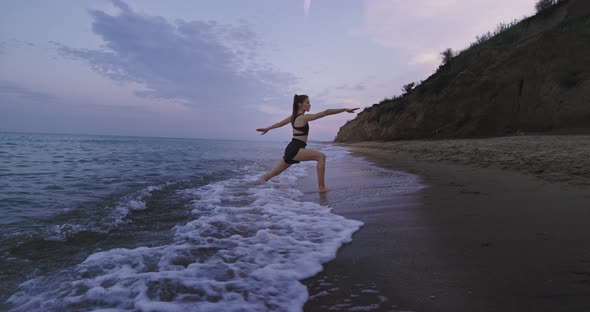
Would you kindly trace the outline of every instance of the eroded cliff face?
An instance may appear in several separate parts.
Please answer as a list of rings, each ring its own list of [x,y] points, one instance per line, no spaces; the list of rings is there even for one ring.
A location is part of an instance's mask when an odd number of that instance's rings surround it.
[[[400,98],[384,101],[366,109],[342,127],[335,138],[336,142],[438,138],[458,138],[499,136],[511,134],[519,131],[534,132],[563,129],[590,129],[590,0],[569,0],[523,21],[517,25],[484,43],[462,52],[416,88]]]

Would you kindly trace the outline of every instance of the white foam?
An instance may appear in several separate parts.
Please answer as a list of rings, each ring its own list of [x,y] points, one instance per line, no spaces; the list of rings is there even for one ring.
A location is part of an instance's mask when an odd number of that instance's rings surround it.
[[[344,243],[351,241],[352,234],[362,226],[361,222],[347,219],[331,213],[332,209],[315,203],[299,201],[303,194],[294,187],[299,177],[307,174],[306,169],[315,164],[303,163],[299,166],[294,166],[273,180],[263,185],[252,184],[253,176],[222,181],[194,189],[182,190],[183,194],[195,199],[190,203],[195,219],[172,229],[173,244],[168,245],[130,249],[119,248],[92,254],[81,264],[54,277],[45,277],[31,280],[21,285],[19,291],[9,298],[16,311],[46,311],[80,309],[163,311],[300,311],[308,297],[307,288],[298,281],[313,276],[322,270],[322,264],[335,258],[338,248]],[[123,212],[143,207],[138,201],[144,201],[153,189],[147,189],[121,202]]]
[[[125,196],[118,202],[110,216],[111,221],[109,223],[113,224],[118,226],[128,224],[129,220],[125,219],[131,211],[146,210],[146,201],[151,196],[153,191],[157,190],[161,190],[162,188],[170,183],[160,185],[154,186],[148,186],[140,190]]]
[[[64,241],[78,233],[85,231],[103,232],[99,228],[77,224],[66,223],[62,224],[50,226],[45,229],[43,235],[43,239],[47,240],[56,241]]]

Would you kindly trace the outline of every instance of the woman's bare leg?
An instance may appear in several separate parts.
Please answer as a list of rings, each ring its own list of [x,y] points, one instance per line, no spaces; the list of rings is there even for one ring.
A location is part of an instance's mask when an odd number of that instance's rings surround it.
[[[291,165],[287,163],[282,159],[281,159],[277,165],[270,171],[265,174],[261,177],[261,180],[266,181],[267,181],[274,177],[278,175],[285,170]]]
[[[320,193],[327,192],[328,190],[325,185],[325,166],[326,158],[325,154],[314,150],[301,148],[293,159],[295,160],[304,161],[314,160],[317,161],[317,166],[318,188]]]

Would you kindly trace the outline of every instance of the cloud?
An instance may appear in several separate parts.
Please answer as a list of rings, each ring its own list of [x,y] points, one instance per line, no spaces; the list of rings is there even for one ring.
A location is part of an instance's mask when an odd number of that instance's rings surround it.
[[[10,48],[34,47],[38,46],[35,43],[14,38],[9,38],[11,39],[5,40],[0,42],[0,55],[2,54],[6,54],[7,50]]]
[[[178,20],[172,23],[160,16],[149,16],[137,13],[124,2],[116,0],[112,3],[121,11],[116,15],[111,15],[99,10],[88,11],[93,19],[92,31],[103,39],[104,45],[100,50],[80,49],[53,42],[62,56],[87,62],[98,73],[116,81],[138,83],[146,86],[144,90],[136,92],[137,96],[180,100],[185,103],[200,107],[212,105],[219,106],[239,105],[245,103],[254,103],[263,97],[269,98],[281,97],[297,79],[291,74],[279,71],[271,65],[264,62],[258,53],[262,44],[249,25],[244,22],[236,26],[220,24],[214,21],[190,21]]]
[[[281,106],[281,107],[275,105],[265,104],[260,104],[256,107],[258,111],[271,115],[282,115],[287,116],[291,114],[292,113],[289,108],[289,107],[285,106]]]
[[[80,110],[87,111],[91,113],[99,110],[104,111],[108,111],[118,113],[126,112],[135,114],[142,113],[152,113],[153,108],[148,105],[141,106],[131,103],[125,103],[126,105],[111,105],[108,103],[104,103],[99,99],[92,99],[85,101],[79,101],[79,100],[52,94],[41,91],[35,91],[28,87],[9,81],[0,81],[0,103],[6,104],[6,106],[21,106],[30,108],[39,111],[51,111]]]
[[[41,91],[33,91],[30,87],[7,81],[0,81],[0,131],[14,131],[52,133],[75,133],[98,134],[156,136],[185,137],[193,137],[200,134],[205,134],[212,137],[219,134],[214,131],[218,128],[212,122],[197,115],[187,114],[180,112],[163,110],[157,111],[151,110],[149,106],[124,106],[103,104],[100,98],[87,102],[82,102],[69,98],[58,96]]]
[[[356,91],[363,91],[367,88],[364,85],[359,83],[360,84],[353,85],[351,86],[346,84],[335,87],[336,90]]]
[[[455,50],[466,48],[469,43],[475,41],[475,37],[493,29],[501,22],[508,22],[517,18],[521,18],[523,14],[515,12],[526,12],[534,6],[526,1],[498,0],[484,0],[480,1],[462,0],[416,0],[411,2],[405,1],[379,0],[365,0],[364,13],[364,33],[375,42],[384,47],[403,50],[413,53],[431,53],[451,47]],[[417,58],[414,62],[420,62]]]
[[[11,82],[5,81],[0,81],[0,103],[9,104],[21,104],[23,103],[41,105],[46,105],[55,103],[59,100],[56,97],[47,93],[34,91],[31,90]]]
[[[432,51],[433,52],[426,52],[418,53],[411,59],[410,64],[415,65],[421,65],[426,64],[435,65],[440,64],[441,60],[440,52],[436,52]]]

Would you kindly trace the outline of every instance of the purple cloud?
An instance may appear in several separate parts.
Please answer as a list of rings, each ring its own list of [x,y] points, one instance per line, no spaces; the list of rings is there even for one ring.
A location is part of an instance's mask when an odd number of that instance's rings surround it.
[[[40,105],[52,104],[57,102],[57,98],[52,95],[46,93],[34,91],[18,85],[14,83],[6,81],[0,81],[0,102],[7,104],[13,104],[30,103]]]
[[[366,89],[364,85],[360,83],[359,83],[355,85],[349,85],[345,84],[335,87],[336,90],[340,90],[355,91],[363,91]]]
[[[88,11],[94,20],[92,26],[93,32],[102,38],[104,44],[101,50],[77,49],[53,42],[62,56],[85,61],[98,73],[114,80],[125,82],[134,82],[144,85],[148,90],[137,92],[139,96],[169,99],[178,99],[193,105],[222,105],[252,103],[259,102],[262,97],[268,98],[281,97],[296,80],[292,74],[282,72],[261,61],[257,52],[262,44],[255,34],[244,21],[237,26],[219,24],[213,21],[190,21],[178,20],[172,24],[162,17],[138,14],[122,1],[113,1],[114,5],[120,9],[120,13],[113,16],[98,10]]]
[[[2,54],[6,54],[7,50],[10,48],[34,47],[36,47],[36,44],[32,42],[20,40],[15,38],[11,38],[7,40],[5,40],[0,42],[0,55]]]

